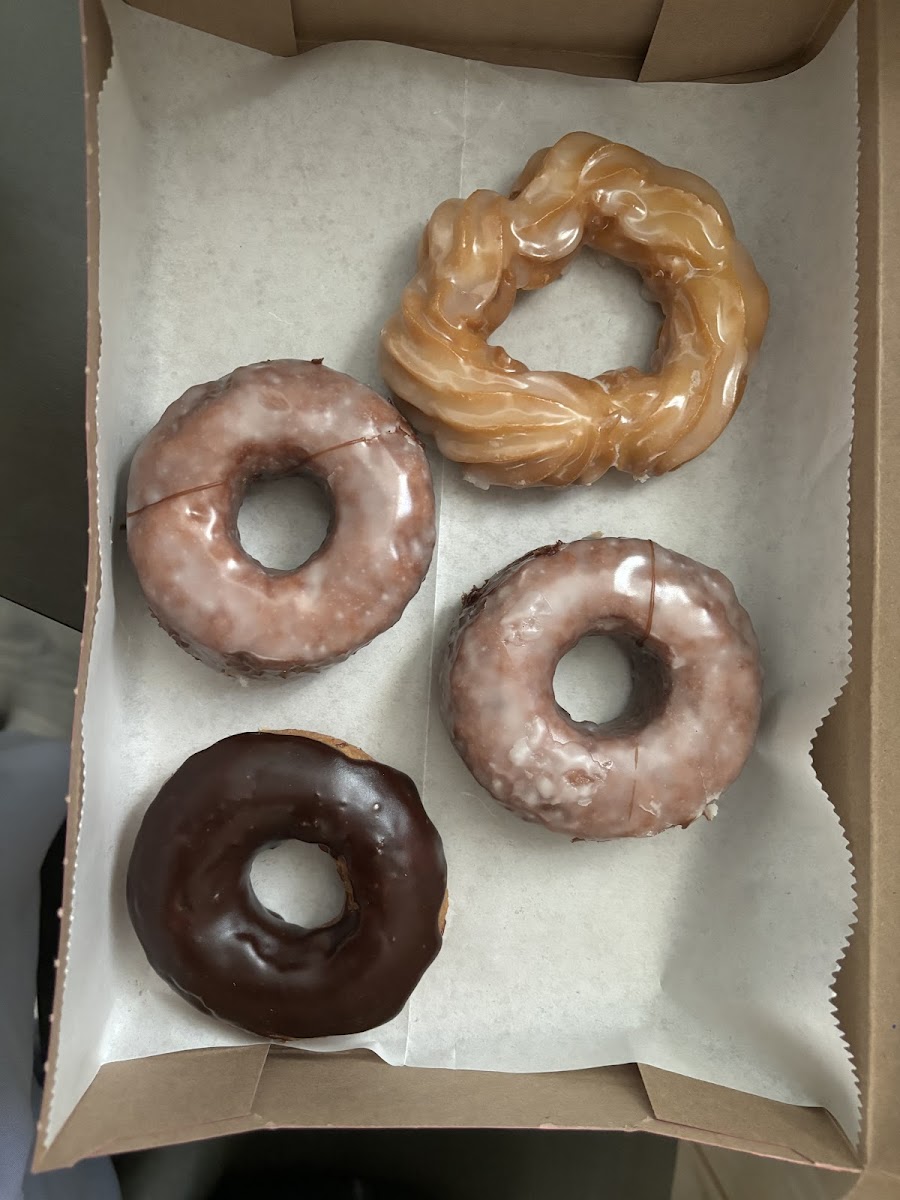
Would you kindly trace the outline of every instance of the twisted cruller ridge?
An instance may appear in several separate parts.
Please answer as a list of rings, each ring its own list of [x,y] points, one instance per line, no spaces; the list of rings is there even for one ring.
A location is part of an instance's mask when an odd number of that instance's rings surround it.
[[[639,478],[665,473],[696,457],[718,437],[737,408],[768,317],[768,292],[735,232],[723,200],[706,181],[593,134],[573,132],[531,158],[508,198],[487,189],[439,205],[421,238],[418,271],[404,291],[400,307],[382,331],[381,362],[383,376],[419,428],[435,437],[442,454],[462,464],[471,482],[519,487],[594,482],[612,466]],[[648,374],[629,366],[586,379],[564,372],[532,370],[487,341],[510,313],[518,289],[537,289],[558,278],[584,244],[637,268],[665,315]]]

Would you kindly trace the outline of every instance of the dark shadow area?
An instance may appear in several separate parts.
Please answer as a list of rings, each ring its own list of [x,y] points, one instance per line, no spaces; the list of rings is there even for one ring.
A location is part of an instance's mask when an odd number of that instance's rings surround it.
[[[168,1151],[174,1174],[193,1170],[194,1186],[190,1194],[198,1200],[236,1200],[253,1195],[270,1200],[669,1200],[676,1142],[651,1135],[580,1131],[444,1130],[321,1130],[261,1132]],[[151,1155],[125,1155],[117,1162],[127,1196],[130,1182],[138,1183]],[[191,1151],[200,1156],[189,1166]]]
[[[4,118],[0,126],[0,227],[2,234],[0,305],[0,358],[5,366],[0,408],[0,595],[78,629],[83,615],[87,544],[87,516],[84,436],[85,264],[84,150],[78,5],[68,0],[12,0],[0,8],[0,95]]]

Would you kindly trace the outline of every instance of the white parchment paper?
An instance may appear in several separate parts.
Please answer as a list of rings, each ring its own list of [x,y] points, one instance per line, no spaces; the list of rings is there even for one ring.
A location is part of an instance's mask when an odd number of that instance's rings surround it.
[[[847,516],[854,338],[856,125],[855,31],[850,17],[814,64],[782,80],[745,86],[639,85],[488,66],[380,44],[344,44],[281,61],[109,3],[116,54],[100,109],[102,362],[98,401],[102,584],[84,724],[85,790],[51,1137],[104,1061],[253,1040],[192,1010],[153,975],[130,928],[124,905],[123,874],[140,816],[165,778],[191,753],[232,732],[262,727],[319,729],[346,739],[413,775],[447,846],[451,907],[443,950],[400,1017],[370,1035],[312,1043],[313,1048],[367,1044],[394,1064],[536,1071],[637,1061],[790,1102],[826,1105],[852,1135],[858,1102],[849,1055],[835,1021],[831,984],[853,915],[852,873],[845,838],[810,765],[810,741],[848,669]],[[266,357],[319,357],[377,387],[377,334],[413,269],[417,235],[438,201],[482,186],[506,188],[533,151],[575,128],[595,131],[706,177],[722,192],[771,292],[773,317],[738,416],[710,451],[677,473],[640,486],[613,474],[587,490],[483,493],[463,483],[455,465],[433,461],[440,506],[439,543],[430,576],[398,626],[344,664],[311,679],[241,687],[184,655],[149,617],[123,548],[122,485],[133,449],[167,404],[190,385]],[[530,547],[596,532],[649,538],[725,571],[758,629],[767,681],[759,745],[713,821],[637,843],[576,844],[509,816],[475,785],[448,742],[432,698],[432,666],[461,593]],[[498,338],[532,366],[589,373],[647,359],[658,315],[628,271],[585,254],[565,280],[522,300]],[[247,545],[267,562],[299,562],[321,532],[321,512],[296,503],[289,484],[253,496],[240,518]],[[603,645],[577,648],[559,669],[559,696],[578,716],[608,716],[625,695],[623,664]],[[275,854],[255,873],[266,899],[288,913],[311,903],[309,875]]]

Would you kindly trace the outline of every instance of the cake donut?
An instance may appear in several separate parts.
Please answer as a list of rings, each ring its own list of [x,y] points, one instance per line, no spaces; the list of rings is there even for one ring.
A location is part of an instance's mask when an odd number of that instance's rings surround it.
[[[698,176],[662,164],[635,149],[580,131],[533,155],[508,198],[488,189],[440,204],[427,224],[420,247],[418,270],[381,335],[381,371],[420,429],[433,435],[442,454],[462,464],[465,477],[476,484],[514,486],[590,484],[612,467],[641,479],[669,471],[700,455],[722,432],[737,407],[768,320],[768,293],[747,251],[737,239],[728,210],[716,190]],[[584,245],[634,266],[665,315],[649,373],[630,366],[585,379],[566,372],[533,370],[488,341],[511,312],[518,290],[538,289],[558,278]]]
[[[131,922],[152,968],[178,993],[197,1008],[251,1033],[278,1040],[355,1033],[381,1025],[397,1015],[440,948],[446,907],[446,867],[441,841],[410,778],[341,742],[315,734],[262,732],[233,735],[189,757],[164,785],[143,818],[129,862],[126,889]],[[348,897],[337,920],[315,929],[300,928],[264,908],[251,887],[250,870],[257,851],[288,838],[318,844],[335,858]]]
[[[729,581],[719,572],[647,540],[592,538],[540,548],[517,560],[465,597],[442,667],[442,713],[453,743],[476,780],[504,806],[520,816],[576,838],[607,839],[650,835],[715,814],[718,797],[738,776],[754,744],[761,706],[761,669],[755,632]],[[601,725],[575,720],[554,700],[553,683],[557,663],[582,638],[593,634],[614,638],[625,650],[633,668],[631,700],[618,718]]]
[[[315,361],[277,360],[241,367],[219,380],[193,387],[169,407],[140,445],[132,460],[127,493],[127,537],[130,556],[152,613],[179,645],[210,666],[233,674],[268,677],[318,669],[344,659],[395,623],[419,588],[429,566],[435,541],[433,489],[425,452],[412,430],[388,401],[360,383]],[[236,517],[251,480],[306,471],[324,486],[334,511],[324,545],[296,570],[267,569],[240,546]]]

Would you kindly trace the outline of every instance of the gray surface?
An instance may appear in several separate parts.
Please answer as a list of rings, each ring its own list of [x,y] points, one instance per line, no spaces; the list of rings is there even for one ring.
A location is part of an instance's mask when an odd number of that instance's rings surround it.
[[[87,539],[84,428],[85,247],[82,91],[77,0],[0,0],[0,246],[0,359],[3,365],[0,419],[0,595],[77,628],[82,622]]]

